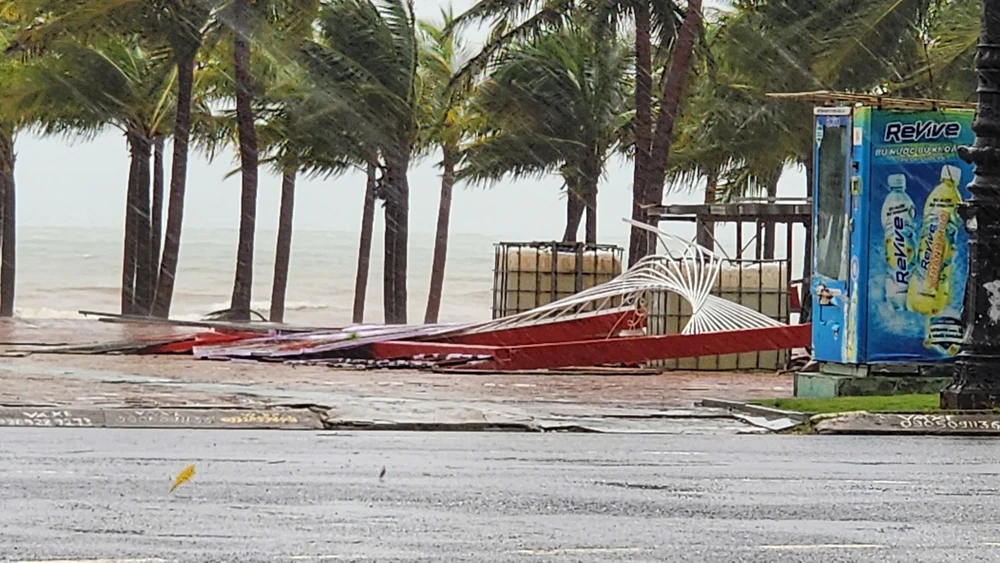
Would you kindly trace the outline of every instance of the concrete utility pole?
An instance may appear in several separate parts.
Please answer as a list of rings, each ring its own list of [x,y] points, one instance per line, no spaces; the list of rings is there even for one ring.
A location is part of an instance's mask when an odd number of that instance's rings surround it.
[[[984,0],[982,30],[976,54],[976,70],[978,77],[978,103],[977,114],[972,126],[976,139],[973,147],[961,147],[958,152],[962,159],[975,165],[975,178],[968,188],[973,197],[958,210],[969,234],[969,269],[964,306],[964,341],[953,370],[953,382],[941,395],[941,408],[967,410],[1000,408],[1000,0]]]

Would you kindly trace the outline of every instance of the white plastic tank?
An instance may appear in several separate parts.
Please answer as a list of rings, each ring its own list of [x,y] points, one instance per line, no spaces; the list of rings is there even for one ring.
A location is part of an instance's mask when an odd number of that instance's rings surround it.
[[[622,248],[608,245],[591,246],[556,243],[501,243],[497,245],[494,279],[493,317],[497,318],[526,311],[612,280],[622,273]]]
[[[789,316],[788,303],[788,263],[782,260],[762,262],[750,261],[724,263],[712,290],[712,294],[743,305],[767,316],[787,322]],[[720,371],[757,369],[773,371],[783,368],[787,359],[787,351],[762,351],[749,353],[651,362],[652,366],[670,369]],[[692,312],[689,304],[675,293],[665,292],[661,294],[652,295],[647,306],[649,316],[647,330],[649,334],[679,334],[690,318]]]

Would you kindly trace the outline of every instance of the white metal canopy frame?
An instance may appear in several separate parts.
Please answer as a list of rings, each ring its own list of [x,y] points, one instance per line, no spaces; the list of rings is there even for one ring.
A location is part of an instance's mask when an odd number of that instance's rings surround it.
[[[681,334],[692,334],[784,326],[780,322],[750,308],[711,294],[726,259],[701,246],[643,223],[625,219],[628,223],[656,234],[665,249],[665,253],[646,256],[619,276],[608,282],[525,312],[460,329],[460,334],[474,334],[568,320],[616,311],[636,310],[643,314],[650,293],[673,292],[689,303],[692,313]]]
[[[525,312],[487,322],[470,324],[397,325],[355,325],[342,328],[305,333],[277,334],[231,343],[196,346],[193,351],[196,358],[224,358],[255,357],[288,358],[305,355],[327,353],[385,341],[433,339],[448,336],[476,334],[569,321],[616,312],[645,314],[645,305],[650,295],[665,292],[675,293],[690,304],[692,313],[681,334],[695,334],[783,326],[780,322],[754,310],[711,294],[723,265],[727,261],[705,248],[645,224],[626,221],[657,234],[665,249],[665,254],[648,255],[619,276],[608,282]],[[634,329],[638,326],[626,326],[615,329]]]

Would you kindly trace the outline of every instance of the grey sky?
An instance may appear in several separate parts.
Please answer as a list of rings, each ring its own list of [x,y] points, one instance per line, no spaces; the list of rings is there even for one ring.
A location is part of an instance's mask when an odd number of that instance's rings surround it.
[[[17,139],[18,218],[22,226],[77,226],[122,229],[128,161],[124,137],[111,130],[88,143],[57,138],[40,139],[24,134]],[[481,232],[508,239],[551,239],[561,235],[564,216],[564,202],[559,190],[561,182],[556,176],[541,179],[499,183],[491,189],[460,187],[455,194],[452,227],[454,233]],[[237,229],[239,215],[239,177],[223,178],[235,166],[231,150],[211,162],[193,153],[189,171],[184,227]],[[298,229],[358,232],[364,185],[363,174],[353,173],[334,179],[301,179],[296,197],[295,224]],[[621,242],[627,238],[627,227],[620,219],[630,214],[631,165],[616,160],[609,167],[599,195],[599,237],[606,242]],[[434,157],[418,162],[411,170],[411,229],[415,236],[427,236],[433,231],[438,203],[439,178]],[[276,227],[280,179],[268,169],[261,174],[258,222],[263,231]],[[782,195],[804,195],[802,172],[791,171],[783,176],[780,188]],[[418,16],[432,18],[438,14],[438,1],[416,0]],[[670,202],[698,201],[698,193],[669,195]],[[459,0],[454,6],[457,13],[472,3],[467,0]],[[707,2],[709,6],[719,7],[719,2]]]

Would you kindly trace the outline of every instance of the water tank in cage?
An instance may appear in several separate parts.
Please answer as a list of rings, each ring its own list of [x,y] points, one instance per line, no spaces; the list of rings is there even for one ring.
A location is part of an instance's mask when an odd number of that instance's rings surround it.
[[[612,245],[591,245],[580,243],[542,242],[502,242],[495,245],[495,258],[492,317],[498,318],[530,310],[606,282],[610,281],[622,273],[623,248]]]
[[[712,294],[745,306],[783,323],[789,322],[789,263],[786,259],[772,260],[736,260],[724,262],[718,278],[711,290]],[[773,371],[783,368],[787,360],[788,351],[762,351],[747,353],[651,362],[651,366],[673,369],[716,371],[759,369]],[[686,325],[692,313],[690,305],[676,294],[671,292],[649,294],[647,330],[651,334],[679,334]],[[682,275],[686,269],[681,266]]]

